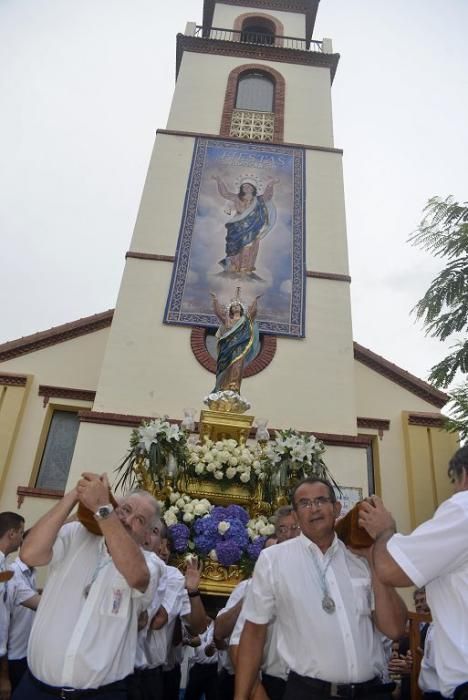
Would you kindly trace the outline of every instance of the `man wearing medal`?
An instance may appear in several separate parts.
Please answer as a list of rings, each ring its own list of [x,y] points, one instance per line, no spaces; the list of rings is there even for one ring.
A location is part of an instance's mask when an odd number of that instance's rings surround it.
[[[239,645],[235,700],[247,700],[258,676],[268,623],[276,618],[278,651],[290,671],[283,700],[309,700],[336,697],[376,700],[385,700],[391,696],[392,684],[383,684],[381,680],[386,670],[386,662],[382,642],[383,635],[396,640],[405,632],[406,607],[392,586],[383,585],[374,575],[371,562],[371,550],[360,550],[359,556],[350,551],[336,536],[334,526],[341,509],[331,484],[322,479],[306,478],[297,485],[292,495],[292,502],[301,530],[299,537],[262,551],[255,568],[251,585],[244,604],[246,621]]]

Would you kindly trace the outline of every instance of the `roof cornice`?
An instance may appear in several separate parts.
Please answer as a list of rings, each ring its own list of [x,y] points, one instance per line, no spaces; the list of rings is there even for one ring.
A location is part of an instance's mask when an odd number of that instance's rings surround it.
[[[429,384],[375,353],[354,341],[354,358],[361,363],[414,394],[420,398],[441,409],[449,400],[448,395],[440,391]]]
[[[0,344],[0,362],[6,361],[29,353],[38,351],[56,344],[70,340],[80,336],[98,331],[111,325],[114,310],[112,309],[102,313],[93,315],[68,323],[53,327],[44,331],[39,332]]]

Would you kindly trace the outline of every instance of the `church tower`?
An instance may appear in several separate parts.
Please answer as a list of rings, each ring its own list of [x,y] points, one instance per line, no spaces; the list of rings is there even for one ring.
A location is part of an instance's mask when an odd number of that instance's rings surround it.
[[[71,470],[72,479],[100,453],[100,464],[116,464],[128,445],[128,426],[138,424],[142,417],[167,414],[172,419],[183,418],[183,408],[201,409],[214,384],[215,346],[211,292],[227,304],[238,288],[247,305],[257,296],[261,351],[246,370],[242,388],[252,406],[250,413],[268,420],[272,428],[292,427],[324,436],[328,444],[327,459],[338,480],[368,489],[367,448],[355,449],[357,439],[350,294],[342,171],[342,151],[334,146],[331,100],[331,89],[339,59],[329,39],[317,40],[312,36],[319,0],[204,0],[202,26],[189,22],[184,33],[177,36],[176,85],[166,129],[158,130],[106,350],[92,412],[82,419]],[[234,199],[245,183],[250,183],[275,210],[266,212],[271,228],[249,247],[227,251],[226,226],[242,218]]]

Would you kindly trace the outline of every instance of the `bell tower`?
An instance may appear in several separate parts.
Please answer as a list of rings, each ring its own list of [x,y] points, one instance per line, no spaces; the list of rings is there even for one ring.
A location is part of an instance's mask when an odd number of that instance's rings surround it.
[[[269,420],[271,428],[294,428],[328,437],[328,459],[338,480],[368,489],[366,451],[352,448],[357,435],[352,330],[341,150],[334,145],[331,99],[331,89],[339,59],[329,39],[316,40],[313,33],[319,0],[204,0],[202,25],[191,21],[177,38],[175,91],[166,128],[158,129],[135,228],[133,233],[92,412],[81,423],[69,480],[97,461],[107,468],[118,463],[128,444],[129,430],[144,417],[167,415],[172,419],[183,418],[183,408],[192,407],[198,414],[214,383],[216,318],[212,311],[210,291],[223,302],[229,301],[238,286],[248,302],[259,295],[260,352],[245,370],[243,388],[252,406],[251,413]],[[245,223],[242,185],[246,184],[272,208],[265,210],[266,223],[245,243],[242,232]],[[235,233],[229,242],[229,223]]]

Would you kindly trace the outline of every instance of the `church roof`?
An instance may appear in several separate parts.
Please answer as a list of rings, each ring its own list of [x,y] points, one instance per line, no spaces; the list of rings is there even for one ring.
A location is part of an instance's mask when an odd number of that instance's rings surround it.
[[[4,362],[29,353],[44,349],[50,346],[73,339],[80,336],[95,332],[110,326],[113,318],[114,310],[110,309],[104,312],[92,315],[14,340],[0,344],[0,362]],[[354,342],[354,359],[361,363],[412,393],[438,408],[442,408],[448,402],[448,396],[422,380],[356,342]]]

